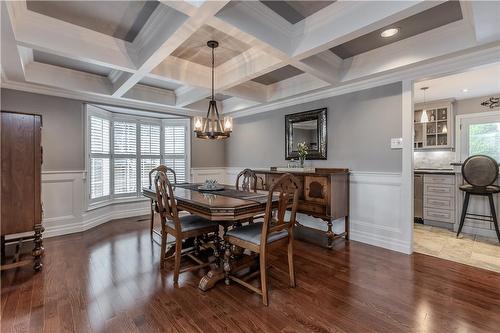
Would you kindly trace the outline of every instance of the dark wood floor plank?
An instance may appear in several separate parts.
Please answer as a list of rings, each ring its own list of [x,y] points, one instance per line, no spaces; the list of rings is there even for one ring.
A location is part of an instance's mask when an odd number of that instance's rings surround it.
[[[295,252],[297,288],[289,288],[286,252],[279,250],[270,254],[270,307],[263,306],[259,296],[234,283],[227,287],[222,283],[206,293],[196,287],[204,271],[181,274],[178,285],[173,284],[171,265],[161,272],[159,268],[159,244],[151,240],[147,221],[139,222],[139,217],[110,222],[83,233],[47,239],[45,243],[46,252],[43,272],[36,274],[28,267],[2,272],[1,301],[1,332],[285,332],[494,332],[500,325],[500,274],[420,254],[409,256],[355,242],[336,241],[333,251],[296,241]]]

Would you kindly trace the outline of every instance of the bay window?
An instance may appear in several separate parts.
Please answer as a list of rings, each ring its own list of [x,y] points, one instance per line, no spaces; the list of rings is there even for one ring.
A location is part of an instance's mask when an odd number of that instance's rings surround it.
[[[111,202],[115,199],[134,198],[142,198],[141,189],[149,185],[149,171],[162,163],[175,170],[179,182],[188,181],[189,169],[189,119],[162,119],[147,117],[142,117],[105,111],[91,105],[87,105],[87,133],[88,153],[87,166],[89,174],[89,182],[88,187],[90,204]]]

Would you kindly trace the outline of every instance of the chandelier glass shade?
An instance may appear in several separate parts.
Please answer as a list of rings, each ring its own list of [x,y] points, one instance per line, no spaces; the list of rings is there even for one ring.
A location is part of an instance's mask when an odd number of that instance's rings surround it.
[[[195,116],[193,122],[194,131],[196,134],[197,138],[215,140],[219,140],[228,138],[232,131],[232,117],[225,117],[221,120],[215,98],[214,89],[214,49],[218,47],[218,41],[208,41],[206,45],[212,49],[212,68],[211,95],[206,116],[207,117]]]

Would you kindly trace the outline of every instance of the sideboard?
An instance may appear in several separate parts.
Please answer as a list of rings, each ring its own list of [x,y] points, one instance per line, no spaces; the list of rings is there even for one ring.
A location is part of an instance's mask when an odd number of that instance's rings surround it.
[[[321,219],[326,222],[327,226],[326,236],[327,240],[327,247],[332,248],[333,240],[342,237],[349,239],[349,169],[337,168],[318,168],[304,171],[291,169],[280,169],[271,167],[269,170],[261,169],[252,170],[257,174],[258,180],[258,188],[268,190],[281,175],[285,173],[291,173],[297,177],[300,183],[299,196],[298,212],[309,215],[313,217]],[[333,221],[344,217],[345,225],[345,231],[337,234],[333,232]],[[302,228],[307,228],[298,221],[297,224]]]

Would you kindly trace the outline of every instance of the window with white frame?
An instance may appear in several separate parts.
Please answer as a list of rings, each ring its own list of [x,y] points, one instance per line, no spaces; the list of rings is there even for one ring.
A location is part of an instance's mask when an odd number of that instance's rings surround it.
[[[87,108],[88,120],[88,158],[87,163],[90,179],[88,188],[89,192],[90,203],[110,201],[115,198],[134,197],[142,197],[141,188],[149,186],[149,172],[158,165],[163,164],[175,170],[178,182],[188,181],[189,155],[189,119],[161,119],[145,117],[140,117],[104,111],[89,104]]]

